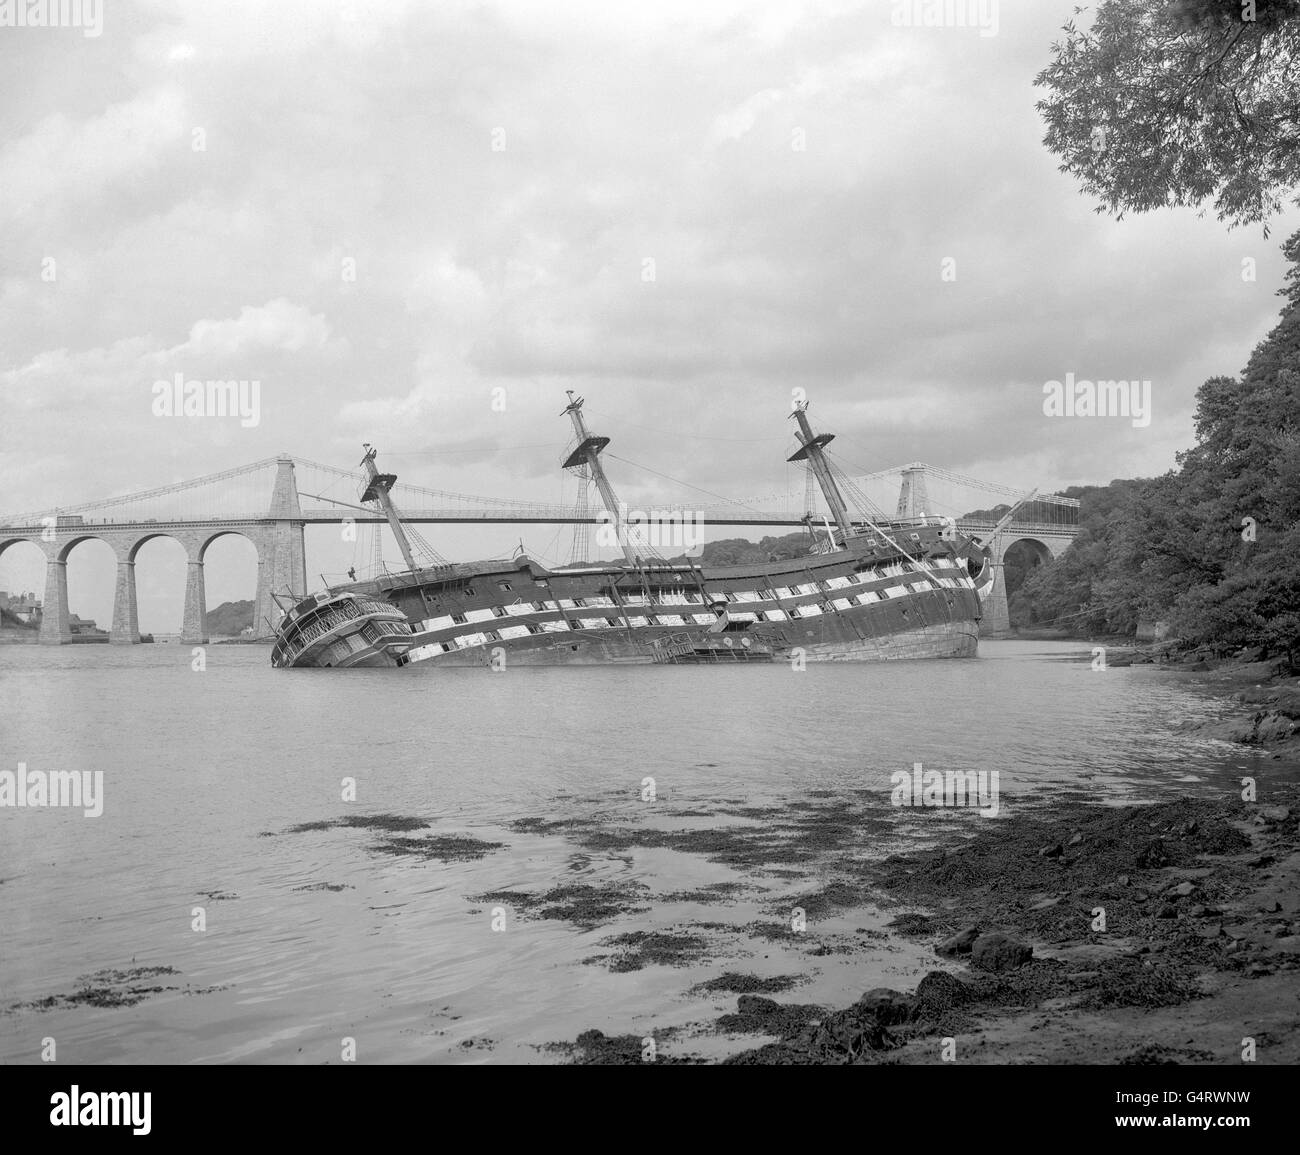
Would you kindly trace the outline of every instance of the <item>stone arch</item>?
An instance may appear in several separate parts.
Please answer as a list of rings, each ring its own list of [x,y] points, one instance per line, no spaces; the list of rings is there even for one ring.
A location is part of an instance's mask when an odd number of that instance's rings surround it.
[[[227,536],[234,536],[241,537],[252,545],[260,558],[261,554],[261,543],[258,537],[244,529],[223,527],[211,533],[202,539],[197,552],[197,559],[201,564],[205,559],[208,548],[218,539]]]
[[[0,556],[2,556],[7,549],[14,545],[24,543],[31,544],[40,550],[40,545],[39,540],[28,536],[18,536],[6,537],[0,536]]]
[[[73,606],[79,613],[92,615],[98,629],[109,633],[109,621],[102,609],[95,608],[103,593],[113,590],[115,573],[119,568],[122,555],[118,538],[95,531],[62,529],[47,552],[47,578],[45,603],[42,621],[42,641],[56,636],[61,640],[70,640],[76,632],[72,617]],[[80,572],[73,571],[72,557],[86,542],[99,542],[107,551],[107,556],[97,548],[86,558],[84,549],[77,565]],[[92,585],[83,584],[89,579]]]
[[[222,527],[196,541],[198,559],[205,571],[204,583],[205,599],[205,627],[206,631],[206,600],[210,585],[208,570],[209,548],[220,539],[227,538],[241,539],[252,548],[252,589],[247,592],[231,590],[232,564],[239,567],[238,584],[243,588],[246,559],[241,555],[247,552],[241,548],[235,554],[221,549],[217,550],[218,582],[212,596],[214,605],[248,600],[252,602],[252,624],[255,634],[264,634],[268,629],[259,616],[267,611],[262,605],[265,567],[264,536],[255,527],[245,528]],[[222,631],[222,626],[214,626],[213,630]]]
[[[194,547],[187,533],[161,529],[144,531],[125,541],[119,575],[119,601],[122,611],[115,615],[117,639],[125,642],[138,639],[142,628],[154,637],[171,635],[179,629],[183,634],[185,609],[184,598]]]
[[[1004,596],[1009,599],[1014,596],[1030,572],[1039,567],[1052,561],[1054,556],[1049,546],[1037,538],[1025,536],[1018,537],[1003,547],[1001,560],[1002,566]]]
[[[1003,552],[1003,557],[1022,546],[1026,547],[1025,551],[1019,552],[1028,552],[1033,558],[1033,565],[1043,564],[1053,559],[1056,555],[1049,545],[1035,537],[1029,536],[1019,536],[1005,546]]]
[[[116,541],[98,533],[88,532],[80,532],[59,543],[53,557],[55,561],[66,564],[73,550],[79,545],[90,540],[101,541],[111,549],[116,556],[120,557],[120,550]]]
[[[187,542],[177,534],[165,531],[147,532],[134,540],[126,550],[125,560],[133,564],[135,563],[138,552],[143,545],[158,538],[168,538],[178,543],[188,556],[190,551]]]

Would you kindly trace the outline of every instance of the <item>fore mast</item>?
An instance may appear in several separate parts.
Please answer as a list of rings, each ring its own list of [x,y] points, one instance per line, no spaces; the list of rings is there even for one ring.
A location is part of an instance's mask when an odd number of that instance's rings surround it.
[[[603,469],[598,456],[610,442],[610,438],[592,434],[587,428],[581,411],[585,400],[581,397],[575,398],[573,390],[566,390],[571,402],[563,412],[570,415],[578,442],[562,464],[564,469],[577,469],[587,466],[613,523],[621,549],[629,566],[634,568],[638,563],[625,532],[621,505]]]
[[[846,504],[838,488],[825,457],[823,449],[834,437],[832,433],[813,434],[806,413],[809,402],[797,402],[792,416],[797,420],[799,428],[795,433],[802,447],[786,460],[790,462],[807,460],[812,468],[829,507],[840,530],[842,544],[846,546],[851,535],[852,525]]]
[[[410,545],[389,492],[396,479],[396,474],[379,473],[375,464],[376,450],[368,443],[363,443],[367,453],[360,464],[366,468],[367,479],[360,495],[361,502],[378,501],[384,512],[409,570],[414,573],[417,569]]]

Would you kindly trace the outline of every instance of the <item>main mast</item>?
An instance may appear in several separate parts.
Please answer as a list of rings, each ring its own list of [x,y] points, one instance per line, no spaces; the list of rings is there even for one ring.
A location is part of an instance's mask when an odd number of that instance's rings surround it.
[[[375,464],[376,450],[368,443],[363,443],[367,452],[361,464],[366,469],[367,481],[360,496],[362,503],[377,500],[382,508],[410,571],[414,572],[417,568],[407,537],[389,493],[397,475],[379,473]]]
[[[610,438],[592,434],[587,428],[581,411],[585,400],[581,396],[575,399],[573,391],[569,390],[570,403],[563,412],[570,415],[577,438],[577,445],[562,464],[564,469],[575,469],[584,465],[588,467],[607,510],[612,517],[620,546],[629,566],[635,566],[637,562],[624,530],[621,506],[599,459],[599,455],[610,442]]]
[[[832,433],[813,435],[806,413],[808,402],[797,402],[793,415],[800,426],[796,434],[802,447],[787,460],[791,462],[807,460],[811,466],[842,535],[842,542],[847,545],[852,527],[847,507],[830,470],[822,448],[834,438]]]

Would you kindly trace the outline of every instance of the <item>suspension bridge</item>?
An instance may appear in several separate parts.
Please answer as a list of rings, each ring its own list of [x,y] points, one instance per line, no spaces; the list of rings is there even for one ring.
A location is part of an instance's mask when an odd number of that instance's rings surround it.
[[[204,560],[211,542],[231,533],[248,539],[256,550],[258,570],[253,622],[258,633],[271,633],[282,612],[271,594],[307,592],[305,528],[316,524],[361,527],[371,538],[369,577],[384,570],[382,539],[385,517],[376,503],[358,504],[366,483],[364,474],[283,454],[217,473],[144,491],[53,508],[0,516],[0,556],[19,542],[31,542],[44,553],[46,566],[40,642],[58,645],[72,640],[67,581],[68,556],[85,540],[103,540],[116,554],[117,571],[110,641],[127,645],[140,641],[135,568],[139,548],[156,537],[174,538],[186,551],[187,567],[181,642],[207,642]],[[1078,501],[1054,495],[1027,495],[1008,488],[918,463],[856,476],[837,468],[836,479],[865,519],[903,521],[950,516],[959,529],[990,543],[997,575],[985,620],[986,633],[1008,629],[1004,567],[1007,550],[1024,542],[1036,564],[1063,553],[1077,532]],[[491,498],[397,482],[390,491],[405,526],[454,523],[574,526],[570,563],[589,560],[589,527],[604,521],[604,506],[592,507],[589,480],[579,470],[577,499],[571,504]],[[701,505],[665,504],[636,512],[642,525],[679,523],[686,518],[711,526],[789,528],[822,526],[826,511],[809,473],[802,494],[794,490],[735,501],[721,500]],[[960,516],[929,495],[936,481],[967,494],[987,494],[999,500],[985,516]],[[414,529],[408,532],[426,564],[445,561]],[[1000,524],[998,512],[1024,500],[1008,524]]]

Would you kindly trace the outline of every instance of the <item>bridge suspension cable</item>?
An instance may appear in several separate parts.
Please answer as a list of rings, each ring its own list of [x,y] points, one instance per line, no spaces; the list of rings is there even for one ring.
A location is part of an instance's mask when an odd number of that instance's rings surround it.
[[[111,508],[173,495],[241,476],[275,465],[279,457],[269,457],[253,463],[186,481],[123,495],[4,516],[0,521],[17,524],[38,522],[42,515],[61,513],[78,513]]]

